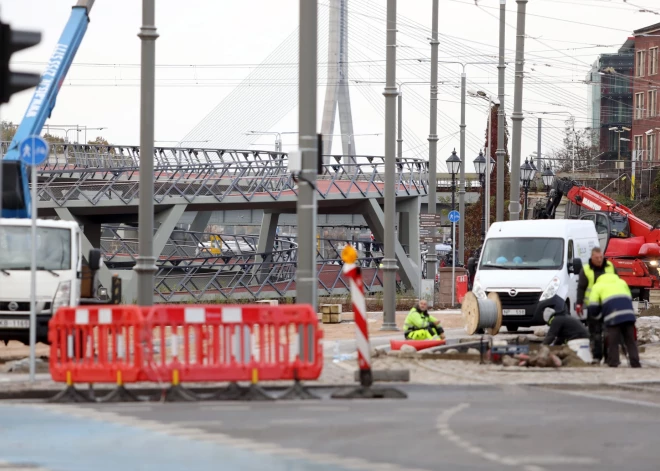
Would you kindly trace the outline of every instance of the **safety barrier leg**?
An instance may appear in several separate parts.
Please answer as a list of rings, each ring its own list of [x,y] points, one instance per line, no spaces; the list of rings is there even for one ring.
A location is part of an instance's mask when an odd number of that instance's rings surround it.
[[[248,388],[241,387],[237,382],[231,382],[227,387],[219,390],[208,397],[208,399],[213,400],[225,400],[229,401],[241,399],[247,392]]]
[[[76,389],[73,384],[71,373],[67,371],[66,382],[67,385],[65,389],[54,396],[55,397],[50,398],[48,402],[55,403],[78,403],[93,402],[90,398],[86,396],[81,392]]]
[[[252,370],[252,378],[251,383],[249,387],[245,393],[240,397],[240,400],[251,401],[272,401],[276,399],[266,393],[258,384],[258,371],[256,368]]]
[[[302,384],[302,383],[298,378],[297,368],[294,372],[294,385],[289,388],[278,398],[281,400],[310,400],[319,399],[321,398],[312,393],[306,388]]]
[[[360,370],[360,386],[339,391],[332,394],[331,399],[375,399],[379,398],[400,399],[407,398],[406,393],[394,388],[372,388],[373,379],[371,368],[369,335],[366,314],[366,304],[364,294],[364,287],[360,267],[355,265],[357,258],[357,252],[352,246],[347,245],[342,252],[342,258],[345,263],[343,269],[344,273],[349,277],[352,303],[356,328],[356,342],[358,350],[358,363]]]
[[[98,399],[98,402],[104,403],[109,402],[140,402],[140,399],[125,387],[123,382],[122,375],[122,371],[117,371],[117,388],[112,391],[108,394]]]
[[[183,402],[198,401],[199,399],[193,392],[186,389],[180,384],[179,372],[176,368],[172,373],[172,384],[168,390],[164,392],[163,399],[166,402]]]

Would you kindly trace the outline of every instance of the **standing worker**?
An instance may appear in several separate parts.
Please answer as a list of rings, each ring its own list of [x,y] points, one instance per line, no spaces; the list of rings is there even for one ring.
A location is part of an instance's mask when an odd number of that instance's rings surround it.
[[[440,325],[439,320],[428,314],[428,305],[427,301],[422,299],[418,301],[418,305],[412,308],[406,318],[404,324],[405,334],[405,338],[411,340],[426,340],[445,339],[444,330]]]
[[[575,306],[576,312],[581,315],[584,311],[583,308],[585,301],[589,301],[592,288],[600,276],[606,273],[612,274],[616,274],[615,268],[611,262],[605,259],[600,247],[593,247],[588,265],[584,266],[579,275],[577,298]],[[603,322],[589,315],[586,315],[592,354],[595,363],[600,363],[603,357]]]
[[[605,273],[599,277],[591,290],[588,307],[588,315],[598,320],[602,320],[607,328],[608,344],[607,362],[610,367],[616,367],[620,364],[619,345],[624,343],[627,351],[631,368],[641,368],[635,334],[635,325],[636,319],[630,290],[626,282],[615,274]]]

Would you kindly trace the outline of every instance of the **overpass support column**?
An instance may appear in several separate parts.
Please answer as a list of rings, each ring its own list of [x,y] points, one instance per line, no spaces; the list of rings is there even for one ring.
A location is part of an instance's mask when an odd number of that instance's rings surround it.
[[[82,243],[82,256],[87,261],[90,250],[94,248],[100,248],[100,242],[101,228],[100,224],[85,224],[85,229],[81,235]],[[103,263],[98,274],[99,280],[102,286],[110,289],[112,276],[109,269]],[[56,213],[60,220],[76,222],[80,225],[82,225],[81,221],[77,218],[66,208],[55,208]],[[98,230],[95,230],[94,226],[98,226]],[[96,242],[94,239],[98,235]],[[90,235],[93,240],[90,241]],[[97,245],[93,245],[95,241]]]
[[[209,224],[212,215],[212,211],[198,211],[195,216],[193,221],[190,226],[190,232],[205,232]]]
[[[280,214],[275,212],[271,212],[264,210],[263,215],[259,239],[257,249],[257,253],[255,269],[259,283],[262,283],[270,271],[267,266],[259,265],[265,263],[273,261],[272,253],[277,232],[277,228]]]
[[[419,293],[419,282],[420,274],[417,268],[407,256],[400,242],[396,239],[395,244],[395,254],[398,265],[398,274],[405,287]],[[385,231],[384,224],[384,214],[383,210],[375,199],[370,199],[364,204],[362,213],[370,229],[378,241],[383,241]]]
[[[397,204],[397,209],[399,213],[399,240],[401,244],[408,253],[408,257],[415,268],[421,271],[421,257],[419,239],[419,218],[421,203],[420,197],[415,197]]]
[[[158,226],[153,239],[153,252],[157,262],[160,256],[163,252],[172,233],[184,213],[187,206],[186,204],[177,204],[155,215],[155,222]]]

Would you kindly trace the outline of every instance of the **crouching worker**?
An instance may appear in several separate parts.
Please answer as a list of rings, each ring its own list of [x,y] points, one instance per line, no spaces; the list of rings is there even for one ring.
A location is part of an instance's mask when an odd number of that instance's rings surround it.
[[[549,330],[544,339],[543,345],[561,345],[570,341],[589,338],[589,333],[580,320],[573,317],[568,313],[564,302],[559,296],[555,296],[556,300],[553,306],[545,308],[543,317],[545,322],[550,326]]]
[[[428,304],[426,300],[420,300],[417,305],[411,309],[405,320],[404,326],[405,332],[405,338],[411,340],[436,340],[445,338],[444,330],[440,325],[440,321],[428,314]]]

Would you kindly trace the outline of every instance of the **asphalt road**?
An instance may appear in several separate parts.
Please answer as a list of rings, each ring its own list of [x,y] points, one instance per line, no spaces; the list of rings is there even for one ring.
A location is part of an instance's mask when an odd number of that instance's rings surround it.
[[[314,470],[452,471],[505,470],[539,471],[568,470],[657,470],[660,408],[657,392],[613,391],[562,391],[523,387],[447,387],[405,385],[408,400],[331,400],[329,390],[318,391],[323,397],[320,401],[288,402],[225,402],[64,405],[0,403],[0,470],[6,470],[1,461],[15,465],[31,463],[49,471],[172,470]]]

